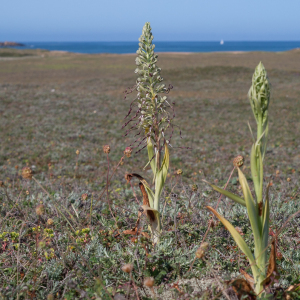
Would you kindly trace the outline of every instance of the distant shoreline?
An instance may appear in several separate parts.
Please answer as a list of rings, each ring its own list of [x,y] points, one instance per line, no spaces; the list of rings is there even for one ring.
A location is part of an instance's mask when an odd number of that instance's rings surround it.
[[[3,48],[10,47],[25,47],[25,44],[14,42],[4,41],[6,42],[0,42],[0,47],[5,47]]]
[[[188,53],[202,53],[225,52],[229,52],[240,53],[257,51],[264,52],[279,52],[288,51],[293,49],[300,48],[300,41],[276,42],[277,41],[269,42],[244,42],[224,41],[224,43],[216,42],[168,42],[159,41],[155,42],[155,53],[181,53],[185,55]],[[17,44],[11,44],[5,43],[8,48],[10,44],[14,49],[30,50],[39,49],[49,51],[60,51],[84,54],[117,54],[130,55],[135,54],[138,47],[138,42],[27,42],[22,46],[17,46]]]
[[[0,50],[0,61],[16,59],[42,58],[48,56],[63,56],[67,55],[74,56],[83,56],[81,55],[98,56],[133,56],[133,57],[137,55],[135,52],[131,53],[81,53],[68,51],[58,50],[31,49],[19,49],[6,47],[2,47]],[[300,48],[294,48],[294,49],[282,51],[216,51],[204,52],[170,51],[156,52],[156,54],[163,56],[178,56],[201,55],[240,55],[254,53],[271,53],[275,54],[286,53],[300,53]]]
[[[154,52],[159,55],[163,54],[176,55],[183,55],[204,54],[235,54],[256,53],[260,52],[267,53],[278,53],[291,52],[295,52],[299,51],[300,53],[300,48],[293,48],[295,49],[280,51],[265,51],[261,50],[253,51],[221,51],[201,52],[170,52],[172,51],[166,52]],[[131,56],[135,56],[138,54],[134,53],[80,53],[65,51],[60,51],[54,50],[48,52],[52,53],[59,54],[59,53],[66,54],[87,55],[112,55]]]

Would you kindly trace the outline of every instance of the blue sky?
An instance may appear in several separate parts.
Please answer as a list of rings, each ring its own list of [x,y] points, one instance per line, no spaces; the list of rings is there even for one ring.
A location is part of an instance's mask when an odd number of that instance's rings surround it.
[[[156,41],[199,41],[232,40],[238,41],[269,40],[300,40],[300,0],[292,0],[201,0],[93,0],[0,0],[0,41],[8,40],[13,41],[134,41],[140,36],[142,27],[146,21],[150,21]]]

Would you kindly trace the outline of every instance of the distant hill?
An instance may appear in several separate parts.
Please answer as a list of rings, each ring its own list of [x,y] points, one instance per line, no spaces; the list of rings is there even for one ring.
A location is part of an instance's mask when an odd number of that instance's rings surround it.
[[[0,47],[16,47],[25,46],[24,44],[13,42],[6,41],[4,42],[0,42]]]

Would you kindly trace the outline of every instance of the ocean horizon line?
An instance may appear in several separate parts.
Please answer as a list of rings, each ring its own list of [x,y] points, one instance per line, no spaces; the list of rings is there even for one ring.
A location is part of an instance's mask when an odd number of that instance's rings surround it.
[[[39,43],[91,43],[116,43],[114,42],[121,43],[134,43],[140,43],[136,40],[117,40],[113,41],[101,40],[94,40],[90,41],[80,40],[42,40],[15,40],[5,39],[6,42],[7,41],[11,41],[23,43],[30,43],[34,42]],[[245,40],[233,40],[220,39],[216,40],[153,40],[153,44],[155,44],[155,42],[171,42],[169,43],[178,42],[201,42],[205,43],[210,42],[219,42],[222,40],[228,42],[278,42],[282,43],[289,42],[300,42],[300,38],[299,40]],[[5,40],[1,40],[2,43]]]
[[[280,52],[300,48],[300,41],[234,41],[221,40],[217,41],[157,41],[153,42],[155,45],[155,52],[225,52],[240,51],[242,52],[257,51]],[[135,53],[138,48],[138,41],[105,41],[99,42],[95,41],[83,42],[76,41],[72,42],[71,41],[61,42],[57,41],[49,42],[39,42],[30,41],[21,43],[25,46],[13,47],[19,49],[42,49],[52,51],[65,51],[67,52],[92,54],[101,53],[126,54]]]

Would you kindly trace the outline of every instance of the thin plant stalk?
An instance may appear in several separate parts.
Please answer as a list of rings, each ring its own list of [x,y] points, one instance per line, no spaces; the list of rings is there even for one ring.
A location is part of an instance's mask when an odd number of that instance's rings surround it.
[[[112,178],[117,170],[119,166],[123,160],[124,159],[124,155],[123,155],[115,168],[112,173],[110,177],[109,176],[108,184],[110,184]],[[106,191],[106,185],[105,187],[102,191],[102,192],[98,198],[97,200],[98,202]]]
[[[107,174],[107,181],[106,188],[107,196],[107,200],[109,207],[109,209],[113,218],[115,222],[116,227],[118,228],[117,226],[117,222],[112,210],[110,201],[109,197],[109,193],[108,189],[109,185],[109,172],[110,168],[109,159],[109,155],[107,152],[107,161],[108,165]]]
[[[134,279],[132,275],[132,272],[130,272],[130,278],[133,286],[136,294],[136,298],[139,300],[140,299],[138,295],[138,290],[136,285],[135,284]]]

